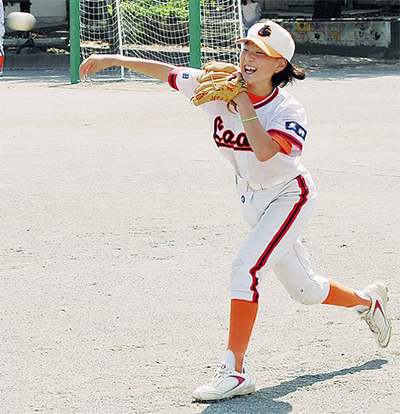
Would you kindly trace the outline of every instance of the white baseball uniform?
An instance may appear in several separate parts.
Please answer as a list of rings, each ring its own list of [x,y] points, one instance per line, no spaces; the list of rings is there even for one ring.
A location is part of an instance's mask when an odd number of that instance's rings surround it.
[[[307,123],[304,109],[297,100],[281,88],[275,88],[270,96],[258,100],[251,96],[255,111],[262,125],[281,146],[282,150],[270,159],[264,162],[258,161],[249,144],[239,114],[233,114],[227,110],[227,102],[215,101],[200,105],[210,119],[213,132],[213,138],[220,151],[232,164],[236,178],[236,187],[243,214],[253,230],[233,261],[230,286],[231,298],[259,302],[258,283],[272,269],[291,297],[301,303],[308,304],[322,303],[327,297],[329,292],[329,281],[324,277],[315,275],[311,270],[305,249],[300,242],[299,237],[314,209],[316,200],[316,190],[310,174],[300,162],[300,158],[307,133],[306,129]],[[169,84],[190,98],[198,84],[196,79],[202,71],[191,68],[177,68],[172,71],[169,78]]]

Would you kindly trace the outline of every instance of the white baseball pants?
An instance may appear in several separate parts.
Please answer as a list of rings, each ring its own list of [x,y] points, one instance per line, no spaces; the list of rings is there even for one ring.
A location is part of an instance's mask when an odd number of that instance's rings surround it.
[[[300,235],[313,212],[316,202],[316,189],[310,174],[305,172],[287,183],[276,186],[268,190],[254,190],[251,184],[239,179],[237,185],[237,190],[242,209],[243,215],[252,228],[251,233],[239,251],[232,264],[231,281],[229,288],[231,292],[231,299],[238,299],[259,302],[258,284],[271,269],[294,300],[307,305],[322,303],[327,297],[329,292],[329,281],[324,277],[315,275],[311,269],[306,251],[300,241]]]

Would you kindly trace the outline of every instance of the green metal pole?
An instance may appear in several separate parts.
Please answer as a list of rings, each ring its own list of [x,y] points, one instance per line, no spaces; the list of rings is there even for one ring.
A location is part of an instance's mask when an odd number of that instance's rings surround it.
[[[71,84],[76,84],[79,80],[80,51],[80,17],[79,0],[70,0],[69,4],[70,10],[70,76]]]
[[[197,68],[201,68],[201,31],[200,8],[200,0],[189,0],[189,28],[190,50],[190,67]]]

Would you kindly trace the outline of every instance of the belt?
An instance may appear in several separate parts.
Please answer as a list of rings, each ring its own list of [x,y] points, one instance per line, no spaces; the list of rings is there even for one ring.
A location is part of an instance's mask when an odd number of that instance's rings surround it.
[[[253,191],[257,191],[270,190],[275,187],[281,184],[284,184],[287,180],[286,181],[284,177],[278,177],[272,182],[268,184],[262,184],[250,182],[243,179],[240,175],[236,175],[236,184],[240,183],[246,186],[248,190],[249,189]]]

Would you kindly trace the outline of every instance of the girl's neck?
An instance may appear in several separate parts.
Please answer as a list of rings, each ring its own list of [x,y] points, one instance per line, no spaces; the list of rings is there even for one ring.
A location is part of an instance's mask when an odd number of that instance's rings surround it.
[[[264,98],[268,96],[272,93],[274,89],[271,84],[271,86],[270,86],[266,88],[249,88],[248,93],[253,96],[258,97]]]
[[[251,101],[251,102],[256,103],[261,101],[270,95],[274,90],[274,89],[271,85],[271,89],[269,92],[263,93],[254,93],[254,91],[249,91],[249,97]]]

